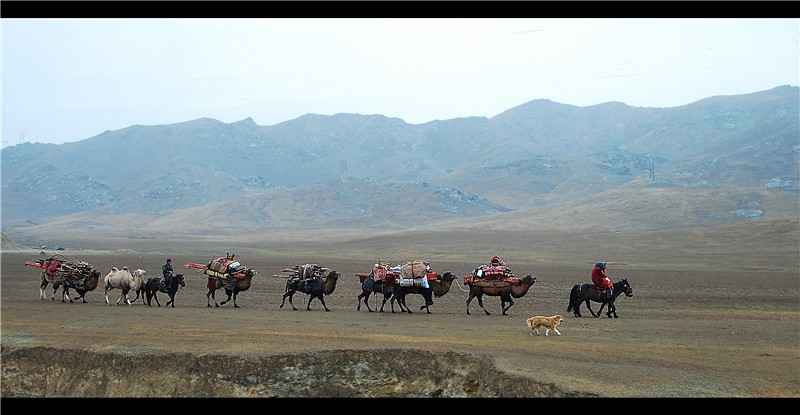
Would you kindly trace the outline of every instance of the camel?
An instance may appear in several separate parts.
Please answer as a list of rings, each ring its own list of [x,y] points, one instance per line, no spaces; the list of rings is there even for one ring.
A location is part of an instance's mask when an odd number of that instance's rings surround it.
[[[116,267],[112,267],[111,271],[104,277],[104,285],[105,301],[107,305],[111,305],[108,296],[108,292],[116,288],[121,290],[122,292],[116,303],[117,307],[123,299],[127,305],[133,304],[128,297],[129,291],[138,292],[142,286],[146,284],[147,280],[145,271],[141,269],[137,269],[132,272],[125,266],[121,270]]]
[[[53,294],[50,300],[54,301],[55,294],[59,287],[62,287],[62,302],[69,300],[70,304],[74,302],[69,296],[69,288],[74,288],[78,294],[73,300],[81,299],[83,303],[88,303],[84,297],[87,292],[92,291],[98,287],[101,274],[98,270],[89,270],[89,274],[80,279],[76,279],[68,276],[64,277],[58,272],[48,275],[47,270],[42,270],[41,274],[40,299],[46,299],[45,290],[48,284],[52,284],[53,288]]]
[[[468,299],[466,301],[467,311],[467,315],[470,315],[469,306],[473,298],[477,298],[479,306],[482,308],[486,315],[492,314],[484,308],[482,297],[485,294],[491,296],[500,296],[502,313],[503,315],[507,315],[507,311],[515,304],[512,298],[520,298],[527,294],[532,285],[536,282],[537,278],[529,274],[521,279],[513,278],[517,281],[509,281],[509,279],[489,280],[469,278],[465,279],[465,284],[470,287]],[[507,307],[505,303],[510,303]]]
[[[298,310],[292,303],[292,298],[295,292],[299,291],[310,295],[306,310],[310,310],[310,304],[316,298],[321,302],[326,312],[331,310],[326,305],[324,299],[324,295],[330,295],[335,289],[340,274],[333,270],[325,269],[328,272],[327,277],[314,276],[310,278],[301,279],[297,275],[287,279],[285,292],[283,295],[280,308],[284,308],[284,301],[288,298],[293,310]]]
[[[208,290],[207,297],[207,306],[211,307],[210,303],[211,299],[214,299],[216,308],[227,303],[233,298],[234,309],[239,307],[236,301],[238,293],[250,289],[252,279],[256,272],[249,268],[245,273],[245,278],[236,278],[230,277],[226,279],[210,276],[208,278],[207,286]],[[216,302],[215,293],[219,288],[224,288],[227,295],[227,299],[218,303]]]
[[[441,297],[449,292],[453,280],[457,280],[458,276],[448,271],[441,275],[440,278],[428,280],[429,288],[424,288],[417,286],[402,286],[398,284],[395,287],[394,298],[397,302],[402,312],[406,312],[410,314],[411,310],[407,306],[405,300],[405,296],[410,293],[418,294],[422,295],[425,300],[425,304],[420,307],[420,310],[425,309],[430,314],[429,306],[433,304],[432,294],[437,298]]]

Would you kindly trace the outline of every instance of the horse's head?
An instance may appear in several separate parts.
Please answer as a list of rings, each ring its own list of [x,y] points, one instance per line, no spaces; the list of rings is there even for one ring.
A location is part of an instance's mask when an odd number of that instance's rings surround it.
[[[622,287],[622,291],[627,297],[631,297],[633,296],[633,292],[632,288],[628,282],[627,279],[621,279]]]
[[[172,277],[172,279],[173,283],[182,286],[180,287],[185,287],[185,281],[184,274],[177,274]]]

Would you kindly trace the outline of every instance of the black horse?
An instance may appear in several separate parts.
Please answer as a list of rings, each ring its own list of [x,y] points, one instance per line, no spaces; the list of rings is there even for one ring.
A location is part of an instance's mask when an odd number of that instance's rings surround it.
[[[395,292],[396,283],[396,279],[384,279],[376,281],[374,280],[374,276],[371,274],[362,280],[362,292],[358,297],[358,302],[357,311],[360,311],[362,298],[367,308],[370,312],[375,311],[369,307],[368,301],[372,293],[383,293],[383,300],[379,312],[384,312],[385,303],[391,299],[390,305],[392,313],[394,313],[394,303],[395,301],[393,297]]]
[[[616,312],[615,299],[623,293],[628,297],[633,297],[633,291],[627,279],[621,279],[620,281],[613,283],[613,293],[611,297],[606,299],[601,299],[600,295],[600,291],[595,288],[593,284],[588,283],[580,284],[576,284],[572,289],[570,295],[570,301],[566,312],[573,311],[575,317],[581,317],[580,308],[582,302],[585,302],[587,308],[594,318],[600,317],[603,307],[608,306],[607,317],[619,318]],[[600,309],[596,315],[590,306],[590,300],[597,302],[602,303]]]
[[[148,279],[145,292],[148,306],[151,306],[151,299],[155,299],[160,308],[161,305],[157,297],[157,292],[166,293],[170,299],[165,306],[170,306],[175,307],[174,298],[180,287],[185,287],[185,283],[184,274],[175,274],[171,279],[168,287],[161,281],[163,277],[152,277]]]

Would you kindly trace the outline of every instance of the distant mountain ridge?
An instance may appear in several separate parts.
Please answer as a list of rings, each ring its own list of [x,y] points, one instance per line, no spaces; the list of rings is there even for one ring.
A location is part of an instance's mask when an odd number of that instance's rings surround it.
[[[752,198],[730,199],[742,209],[769,202],[779,207],[756,216],[786,215],[798,195],[800,132],[799,87],[784,86],[745,95],[711,97],[676,108],[638,108],[615,102],[580,108],[545,100],[530,101],[491,118],[469,117],[414,125],[379,115],[340,114],[329,116],[310,114],[272,126],[258,126],[251,118],[228,124],[207,118],[161,126],[133,126],[62,145],[26,143],[2,149],[2,231],[56,223],[95,226],[107,232],[131,228],[150,233],[162,217],[201,232],[220,232],[240,226],[269,229],[359,227],[410,227],[442,222],[486,220],[525,211],[525,217],[546,213],[546,209],[591,200],[592,195],[658,196],[642,189],[672,189],[672,197],[684,190],[749,194]],[[719,216],[708,211],[738,207],[725,205],[703,211],[670,213],[691,219]],[[732,214],[711,221],[742,219]],[[637,222],[636,216],[616,219]]]

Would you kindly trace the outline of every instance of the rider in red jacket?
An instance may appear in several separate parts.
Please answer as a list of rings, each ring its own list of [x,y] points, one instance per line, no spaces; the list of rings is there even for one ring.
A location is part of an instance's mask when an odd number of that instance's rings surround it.
[[[591,279],[594,285],[600,292],[601,298],[609,298],[612,293],[612,289],[613,285],[607,276],[605,272],[606,267],[606,263],[601,261],[596,263],[591,273]]]

